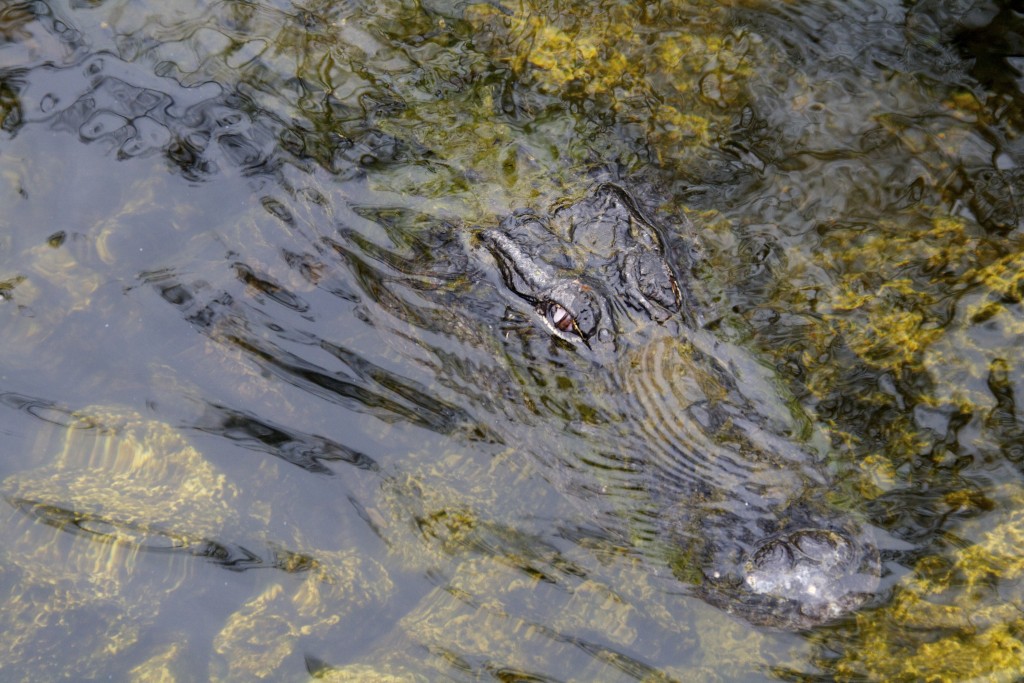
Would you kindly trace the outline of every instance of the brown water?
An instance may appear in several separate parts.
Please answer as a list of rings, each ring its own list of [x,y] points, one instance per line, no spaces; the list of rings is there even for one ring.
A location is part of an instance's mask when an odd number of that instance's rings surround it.
[[[7,680],[465,680],[540,681],[1018,679],[1023,671],[1024,416],[1014,397],[1024,389],[1024,230],[1022,224],[1024,17],[1005,3],[467,3],[463,2],[183,3],[77,1],[0,5],[0,486],[4,499],[0,528],[0,678]],[[633,419],[651,439],[686,432],[658,410],[686,400],[664,340],[596,364],[549,339],[470,247],[473,226],[494,227],[510,210],[568,203],[608,177],[634,190],[665,230],[674,254],[699,253],[692,277],[703,335],[761,372],[759,413],[809,415],[802,438],[822,454],[828,506],[865,521],[882,553],[882,581],[869,605],[831,624],[794,633],[755,626],[699,599],[699,585],[651,558],[655,524],[617,527],[599,520],[646,509],[648,486],[618,479],[617,451],[604,425]],[[599,393],[625,366],[637,371],[634,396]]]

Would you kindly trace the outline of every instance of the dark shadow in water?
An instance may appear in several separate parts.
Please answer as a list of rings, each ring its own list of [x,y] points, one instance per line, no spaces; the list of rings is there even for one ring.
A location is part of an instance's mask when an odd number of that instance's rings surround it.
[[[48,526],[102,543],[116,543],[128,545],[137,551],[151,553],[180,553],[204,559],[231,571],[244,571],[252,569],[274,569],[292,573],[306,571],[317,564],[313,557],[269,545],[258,552],[240,544],[193,537],[152,527],[110,519],[93,513],[83,512],[26,499],[6,497],[6,501],[16,510]]]
[[[320,436],[303,434],[279,425],[275,425],[254,415],[231,409],[224,406],[208,403],[205,414],[196,420],[193,427],[199,431],[223,437],[248,449],[266,453],[315,474],[333,475],[334,471],[324,462],[342,462],[364,470],[377,471],[379,467],[375,460],[364,453]]]
[[[243,351],[264,369],[288,383],[313,395],[358,413],[370,414],[386,422],[401,421],[442,434],[452,433],[477,423],[464,409],[437,398],[415,382],[402,378],[337,344],[318,339],[310,334],[304,336],[304,346],[318,346],[342,363],[344,370],[331,370],[317,365],[251,332],[252,323],[247,319],[248,306],[239,305],[230,293],[221,292],[204,305],[188,287],[162,279],[155,285],[163,298],[181,309],[184,317],[199,331]],[[466,431],[483,433],[487,431],[480,427]],[[277,334],[287,336],[287,332],[278,327]]]
[[[1005,458],[1024,471],[1024,426],[1018,418],[1019,412],[1012,383],[1012,376],[1008,363],[1002,359],[995,359],[989,365],[988,386],[996,400],[996,404],[989,413],[986,419],[986,425],[997,439]]]
[[[953,42],[969,65],[969,73],[987,88],[1008,99],[1013,107],[1012,120],[1018,126],[1024,124],[1024,93],[1021,86],[1024,81],[1024,73],[1018,60],[1024,56],[1024,17],[1020,3],[1015,0],[997,0],[977,4],[953,23]]]
[[[47,400],[12,392],[0,393],[0,404],[26,413],[40,420],[59,426],[66,427],[75,422],[76,417],[72,411]]]

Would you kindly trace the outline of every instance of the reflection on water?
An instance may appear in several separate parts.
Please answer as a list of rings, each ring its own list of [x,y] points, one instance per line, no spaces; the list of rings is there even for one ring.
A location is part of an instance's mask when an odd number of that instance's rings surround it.
[[[0,484],[6,503],[0,561],[4,678],[87,678],[409,680],[965,679],[1013,679],[1021,669],[1022,350],[1021,17],[1009,3],[744,3],[731,7],[681,2],[576,4],[537,2],[126,3],[8,3],[0,12],[0,304],[5,343],[0,372]],[[607,357],[552,338],[520,293],[511,292],[475,235],[518,209],[554,216],[609,178],[627,187],[656,221],[694,312],[656,324],[625,304],[616,310],[637,322]],[[881,560],[880,584],[860,609],[796,633],[757,627],[747,602],[750,584],[731,585],[739,551],[824,514],[831,534],[869,528]],[[529,227],[522,250],[537,268],[602,289],[594,259],[605,243],[580,237],[583,220]],[[809,555],[824,535],[801,534]]]

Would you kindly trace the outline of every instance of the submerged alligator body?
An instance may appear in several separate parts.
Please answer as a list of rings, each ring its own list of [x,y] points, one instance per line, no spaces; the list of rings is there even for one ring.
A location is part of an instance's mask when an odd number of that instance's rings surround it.
[[[627,191],[615,184],[603,184],[582,200],[544,214],[523,210],[511,214],[498,227],[478,232],[480,248],[496,266],[510,306],[533,318],[553,336],[554,366],[581,366],[569,392],[610,397],[599,416],[567,417],[565,427],[575,445],[567,448],[557,436],[531,450],[555,452],[554,476],[594,510],[605,525],[643,543],[703,600],[755,624],[797,630],[828,623],[864,605],[878,584],[879,556],[870,536],[854,517],[831,508],[824,500],[828,486],[821,457],[800,437],[808,431],[792,404],[784,404],[771,375],[751,358],[700,329],[703,316],[679,264],[669,255],[664,235]],[[558,382],[523,383],[538,405],[550,400]]]

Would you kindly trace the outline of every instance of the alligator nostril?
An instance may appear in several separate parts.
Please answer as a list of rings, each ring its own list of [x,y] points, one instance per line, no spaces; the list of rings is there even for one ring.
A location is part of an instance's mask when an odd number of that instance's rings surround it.
[[[752,569],[765,572],[778,571],[790,571],[795,564],[795,558],[790,547],[785,543],[776,539],[764,545],[756,551],[751,561]]]
[[[851,561],[853,553],[850,541],[842,535],[832,531],[824,530],[807,530],[794,535],[793,544],[808,560],[822,564],[829,564],[839,566],[845,565]]]

